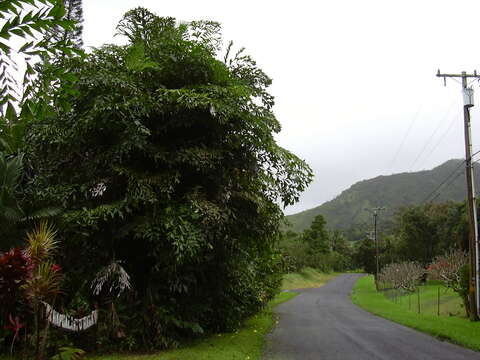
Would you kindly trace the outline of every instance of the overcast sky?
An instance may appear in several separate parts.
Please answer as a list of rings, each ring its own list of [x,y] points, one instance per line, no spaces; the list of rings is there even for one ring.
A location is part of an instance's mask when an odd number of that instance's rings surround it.
[[[315,179],[296,205],[285,210],[289,214],[317,206],[331,199],[356,182],[381,175],[430,169],[449,159],[464,157],[463,118],[461,85],[450,79],[444,88],[443,80],[436,77],[437,69],[449,73],[480,71],[480,0],[339,0],[295,1],[245,0],[241,1],[187,0],[83,0],[84,16],[84,42],[86,46],[97,46],[114,41],[115,26],[126,11],[141,5],[161,16],[171,16],[184,21],[203,19],[214,20],[222,24],[225,43],[232,39],[237,47],[245,47],[247,51],[273,80],[271,92],[276,98],[275,113],[283,128],[277,138],[279,144],[307,161],[315,172]],[[473,151],[480,149],[479,103],[472,111]],[[476,92],[475,101],[480,102],[478,84],[475,80],[472,84]]]

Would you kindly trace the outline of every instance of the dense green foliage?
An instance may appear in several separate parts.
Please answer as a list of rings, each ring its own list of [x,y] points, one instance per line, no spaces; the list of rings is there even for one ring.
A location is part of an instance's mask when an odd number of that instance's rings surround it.
[[[44,109],[39,110],[40,100],[44,94],[38,90],[39,86],[43,88],[50,86],[58,86],[58,82],[66,79],[65,72],[60,70],[53,76],[43,78],[43,85],[36,82],[36,72],[31,58],[40,57],[44,59],[61,54],[68,56],[82,52],[72,47],[71,41],[63,39],[52,40],[43,36],[55,29],[70,31],[74,26],[74,22],[64,19],[65,11],[62,0],[8,0],[0,2],[0,14],[4,24],[0,30],[0,92],[0,133],[2,137],[0,144],[0,150],[4,147],[11,148],[11,135],[17,135],[24,128],[24,124],[18,125],[14,132],[8,128],[20,119],[42,116]],[[19,66],[22,62],[27,66],[23,73],[19,73]],[[50,103],[44,102],[42,108],[48,108]],[[36,102],[32,98],[32,94],[36,90]],[[19,78],[24,80],[19,84]],[[18,89],[24,90],[20,94]]]
[[[73,315],[87,311],[97,303],[102,313],[115,320],[99,327],[96,339],[87,342],[130,349],[149,349],[175,346],[180,339],[204,332],[230,330],[238,327],[244,318],[259,310],[276,292],[280,283],[279,255],[275,249],[283,214],[279,204],[293,204],[312,177],[309,167],[301,160],[275,143],[274,134],[281,129],[272,112],[273,98],[266,90],[271,81],[242,50],[230,57],[230,46],[223,62],[217,59],[221,38],[218,23],[201,21],[179,24],[172,18],[161,18],[140,7],[127,13],[118,26],[118,32],[130,40],[126,46],[107,45],[95,50],[86,58],[63,59],[61,67],[75,78],[75,88],[50,87],[47,96],[53,109],[48,115],[28,124],[25,153],[28,171],[22,206],[59,206],[64,210],[58,220],[62,245],[62,267],[65,272],[64,295],[56,300]],[[119,260],[131,279],[134,291],[117,298],[105,291],[94,297],[89,286],[99,270]],[[56,73],[55,63],[43,68],[44,74]]]
[[[335,231],[331,233],[327,231],[327,225],[322,215],[318,215],[314,220],[310,228],[305,230],[302,234],[298,234],[292,231],[288,231],[282,234],[280,245],[280,251],[282,255],[282,268],[286,273],[299,271],[306,267],[310,267],[318,270],[322,272],[341,271],[349,270],[354,268],[353,253],[353,249],[341,232]]]
[[[450,182],[440,188],[440,193],[432,202],[439,203],[450,201],[463,201],[465,197],[465,185],[464,168],[461,164],[461,160],[450,160],[432,170],[408,173],[404,173],[387,176],[379,176],[375,178],[358,182],[343,192],[334,199],[314,208],[293,215],[287,216],[287,220],[292,224],[292,231],[300,232],[309,227],[316,215],[320,214],[324,216],[330,228],[344,231],[349,240],[362,240],[366,231],[371,231],[372,218],[371,214],[363,209],[379,206],[383,206],[387,209],[379,215],[379,231],[389,231],[393,230],[394,215],[399,208],[418,205],[451,174],[458,175]],[[478,182],[480,178],[480,172],[477,168],[475,176]]]
[[[353,262],[355,267],[361,269],[370,274],[374,274],[376,270],[375,251],[375,245],[373,240],[369,238],[364,238],[364,239],[355,243],[353,255]]]
[[[315,253],[321,253],[326,254],[330,249],[331,245],[328,233],[326,227],[326,221],[322,215],[317,215],[314,219],[310,227],[304,231],[303,235],[303,239],[308,245],[310,252]]]
[[[5,0],[0,5],[0,16],[3,20],[3,25],[0,31],[0,90],[1,96],[0,109],[0,249],[7,250],[9,245],[20,243],[20,238],[31,225],[32,220],[55,215],[59,210],[55,208],[40,208],[34,203],[27,204],[23,201],[27,195],[23,190],[25,166],[23,161],[26,129],[31,121],[39,121],[52,113],[52,100],[46,91],[52,87],[66,91],[71,91],[73,77],[63,69],[38,74],[39,66],[34,63],[39,59],[43,60],[44,68],[48,68],[48,59],[61,56],[67,58],[83,54],[81,50],[75,48],[69,40],[61,39],[50,39],[45,35],[55,30],[70,31],[74,26],[74,22],[64,18],[65,12],[62,0]],[[20,232],[15,226],[21,221],[25,226]],[[61,100],[62,108],[69,105]]]
[[[407,207],[398,210],[393,220],[392,228],[389,234],[378,233],[379,247],[379,260],[380,268],[392,263],[399,263],[405,261],[416,261],[426,268],[435,258],[448,252],[452,249],[468,250],[468,223],[466,217],[465,203],[446,202],[440,204],[432,203]],[[369,273],[375,273],[375,245],[372,240],[366,238],[355,243],[353,259],[355,265],[364,269]]]
[[[265,308],[259,313],[246,320],[244,326],[234,333],[219,333],[193,343],[179,349],[148,355],[128,355],[118,354],[94,357],[87,357],[87,359],[98,360],[204,360],[226,360],[239,359],[260,360],[264,351],[265,339],[266,335],[271,331],[275,321],[275,316],[273,312],[274,307],[293,298],[299,294],[292,292],[282,292],[269,302]]]
[[[465,204],[449,202],[441,204],[428,204],[410,207],[402,210],[397,214],[395,235],[397,239],[394,251],[396,255],[396,260],[408,260],[417,261],[425,265],[429,264],[437,255],[442,255],[451,248],[468,249],[468,224],[466,216]]]
[[[47,39],[50,41],[56,41],[71,42],[71,44],[80,49],[83,45],[82,33],[83,31],[83,11],[82,0],[62,0],[65,11],[63,18],[65,20],[74,21],[74,26],[69,29],[65,29],[59,26],[57,26],[52,30],[47,33]]]

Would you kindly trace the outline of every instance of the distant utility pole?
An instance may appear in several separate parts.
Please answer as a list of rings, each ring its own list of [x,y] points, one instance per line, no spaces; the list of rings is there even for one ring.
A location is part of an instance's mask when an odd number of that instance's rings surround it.
[[[367,208],[365,209],[373,214],[374,226],[373,234],[373,238],[375,246],[375,255],[376,263],[375,280],[377,283],[377,279],[379,271],[379,247],[377,233],[377,220],[378,212],[386,209],[384,208],[386,207],[375,207],[377,208],[369,209]]]
[[[463,113],[464,111],[464,131],[465,141],[466,165],[467,205],[469,221],[469,258],[470,268],[469,277],[470,281],[469,290],[470,316],[471,320],[478,320],[480,307],[479,280],[479,263],[478,259],[479,251],[478,234],[477,211],[475,195],[473,166],[472,161],[472,155],[470,113],[470,107],[474,107],[473,94],[473,88],[468,87],[468,78],[480,79],[480,74],[479,76],[475,70],[473,74],[467,74],[465,71],[460,74],[441,74],[439,69],[436,77],[443,77],[445,86],[446,86],[446,78],[462,78],[462,88],[464,100]]]

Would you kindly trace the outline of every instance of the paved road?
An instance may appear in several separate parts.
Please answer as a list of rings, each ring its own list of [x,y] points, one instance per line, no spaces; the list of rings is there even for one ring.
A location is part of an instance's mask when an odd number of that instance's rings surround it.
[[[480,354],[436,339],[424,334],[373,315],[352,304],[349,295],[353,285],[360,275],[356,274],[345,274],[338,277],[321,288],[301,290],[301,294],[292,300],[277,307],[276,311],[280,317],[279,323],[268,339],[266,359],[277,360],[314,360],[418,360],[480,360]]]

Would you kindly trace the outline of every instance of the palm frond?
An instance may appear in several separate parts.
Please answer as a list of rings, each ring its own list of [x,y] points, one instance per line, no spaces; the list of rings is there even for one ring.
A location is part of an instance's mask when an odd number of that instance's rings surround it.
[[[3,204],[0,201],[0,218],[3,218],[7,220],[7,221],[16,222],[22,219],[23,215],[23,214],[20,209],[16,206],[10,206]]]
[[[130,281],[130,277],[123,267],[121,266],[120,261],[114,261],[100,270],[96,275],[91,285],[94,295],[99,295],[107,284],[108,288],[109,286],[108,291],[111,295],[116,290],[117,294],[117,298],[124,291],[132,288]]]
[[[21,154],[9,159],[3,154],[1,154],[0,159],[0,187],[7,189],[10,189],[12,193],[16,188],[22,175],[23,169],[23,155]]]
[[[54,217],[60,214],[61,214],[62,210],[61,208],[55,207],[47,207],[40,209],[32,211],[34,212],[27,213],[27,215],[20,220],[23,221],[29,221],[42,219]]]

